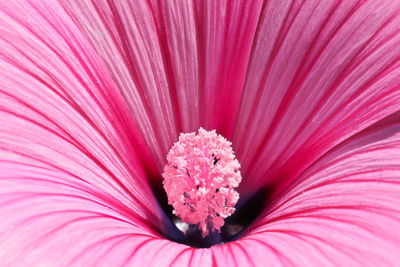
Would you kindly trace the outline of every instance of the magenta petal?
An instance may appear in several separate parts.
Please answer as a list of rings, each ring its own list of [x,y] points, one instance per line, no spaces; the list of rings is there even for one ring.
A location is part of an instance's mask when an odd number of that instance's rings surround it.
[[[332,265],[351,266],[396,266],[400,260],[399,248],[400,244],[400,210],[400,171],[398,162],[400,157],[400,125],[399,112],[395,116],[369,128],[341,145],[326,155],[300,176],[298,180],[273,203],[243,238],[236,242],[245,247],[253,247],[247,251],[255,261],[290,263],[300,266],[328,266]]]
[[[0,183],[1,245],[0,262],[20,263],[24,258],[30,263],[39,258],[55,260],[65,252],[65,248],[77,246],[75,252],[66,253],[65,257],[72,257],[92,241],[120,234],[145,232],[150,236],[158,235],[155,230],[164,231],[168,226],[163,220],[163,214],[149,186],[142,164],[146,151],[139,138],[138,132],[126,112],[127,108],[102,62],[65,12],[56,2],[2,2],[0,10]],[[105,231],[92,240],[94,232]],[[103,227],[113,228],[108,233]],[[139,156],[136,151],[142,151]]]
[[[210,129],[215,129],[229,139],[232,138],[243,90],[249,59],[260,14],[263,2],[258,0],[252,1],[232,1],[227,0],[223,1],[195,1],[196,3],[198,34],[197,32],[198,44],[200,83],[200,116],[202,125]]]
[[[134,1],[31,1],[3,1],[0,10],[0,264],[12,266],[57,265],[96,266],[134,265],[145,266],[211,266],[285,265],[318,266],[340,265],[353,266],[393,266],[399,263],[400,191],[399,173],[400,141],[399,98],[399,1],[225,1]],[[200,126],[213,128],[233,139],[247,179],[242,190],[249,192],[271,182],[276,194],[267,208],[239,240],[205,249],[196,249],[167,240],[163,237],[172,230],[149,185],[148,173],[155,173],[162,168],[166,153],[180,131],[193,130]]]
[[[231,137],[238,110],[252,44],[261,8],[262,1],[256,1],[152,1],[152,10],[159,26],[160,36],[159,41],[166,57],[166,68],[171,81],[170,85],[173,94],[176,98],[179,111],[177,115],[180,120],[182,133],[196,130],[201,126],[211,129],[215,129],[227,137]]]
[[[66,8],[75,19],[81,29],[102,57],[127,102],[134,117],[145,137],[161,172],[165,162],[165,156],[180,132],[192,132],[202,126],[208,129],[215,129],[228,138],[232,136],[244,83],[249,57],[261,7],[261,1],[140,1],[133,3],[129,1],[68,1],[63,1]]]
[[[160,46],[157,23],[153,19],[154,15],[149,4],[144,1],[138,1],[134,3],[130,1],[102,1],[61,1],[78,25],[80,30],[92,44],[105,63],[108,70],[129,107],[130,112],[144,136],[161,173],[165,160],[165,156],[178,135],[178,121],[175,115],[175,100],[170,92],[168,74],[164,65],[164,57]]]
[[[274,181],[282,185],[288,183],[315,160],[337,144],[386,116],[398,110],[400,99],[400,36],[399,31],[400,23],[400,1],[278,1],[267,1],[260,20],[250,62],[239,116],[234,139],[239,160],[243,163],[243,174],[252,178],[244,181],[243,190],[250,191],[261,185]]]

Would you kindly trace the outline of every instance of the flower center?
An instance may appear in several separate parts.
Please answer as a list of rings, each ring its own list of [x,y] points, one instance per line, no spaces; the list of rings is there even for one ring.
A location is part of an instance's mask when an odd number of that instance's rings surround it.
[[[234,206],[237,202],[239,198],[239,193],[235,191],[241,181],[240,165],[234,155],[230,142],[220,135],[216,134],[215,130],[209,132],[200,127],[197,133],[189,133],[181,134],[178,142],[175,143],[167,155],[167,163],[164,169],[163,175],[164,179],[163,183],[168,199],[168,203],[174,207],[173,213],[177,216],[181,218],[182,222],[198,226],[204,238],[212,232],[219,232],[224,223],[224,219],[233,214],[235,210]]]

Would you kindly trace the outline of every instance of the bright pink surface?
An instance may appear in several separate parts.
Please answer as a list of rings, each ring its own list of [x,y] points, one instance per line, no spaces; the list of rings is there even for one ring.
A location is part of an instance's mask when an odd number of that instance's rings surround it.
[[[396,266],[400,261],[400,185],[400,113],[400,25],[400,1],[353,0],[345,1],[280,0],[262,1],[88,1],[53,1],[24,0],[0,2],[0,263],[12,266],[117,266],[127,264],[143,266],[207,266],[211,265],[230,266],[292,266]],[[159,183],[168,152],[180,133],[196,131],[200,127],[216,130],[231,141],[242,168],[242,182],[238,190],[245,197],[266,184],[272,189],[273,200],[240,240],[207,249],[196,249],[167,240],[164,236],[171,228],[149,185]]]

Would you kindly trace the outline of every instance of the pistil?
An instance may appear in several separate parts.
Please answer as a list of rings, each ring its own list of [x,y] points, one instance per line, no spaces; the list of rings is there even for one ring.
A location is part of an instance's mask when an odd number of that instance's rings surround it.
[[[220,135],[216,134],[215,130],[209,132],[200,127],[197,133],[182,133],[167,155],[167,163],[164,169],[163,175],[164,179],[163,183],[168,199],[168,203],[174,207],[173,213],[181,219],[183,223],[187,223],[191,225],[195,225],[201,230],[203,238],[214,232],[220,232],[226,218],[234,213],[235,209],[234,207],[239,198],[239,193],[235,190],[241,181],[240,165],[233,152],[232,147],[230,142]]]

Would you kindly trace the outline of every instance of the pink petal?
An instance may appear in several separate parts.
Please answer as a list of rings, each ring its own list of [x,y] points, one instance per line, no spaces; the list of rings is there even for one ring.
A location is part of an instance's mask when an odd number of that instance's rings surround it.
[[[394,13],[395,0],[384,3],[363,2],[350,17],[345,7],[317,9],[308,20],[312,4],[327,5],[323,2],[303,3],[292,27],[287,27],[298,7],[294,6],[287,19],[269,18],[283,14],[278,7],[287,8],[289,2],[266,2],[258,30],[235,135],[235,141],[249,171],[247,190],[258,186],[278,177],[291,186],[280,194],[255,224],[240,240],[208,249],[195,249],[163,239],[159,232],[169,230],[146,180],[146,173],[155,170],[140,133],[148,132],[145,140],[158,166],[164,161],[163,154],[179,129],[188,129],[204,122],[227,134],[231,134],[243,82],[257,17],[241,5],[233,5],[226,23],[243,34],[244,29],[234,27],[240,16],[251,34],[227,36],[225,48],[214,48],[225,34],[235,31],[224,25],[215,40],[211,36],[204,51],[211,53],[206,59],[217,63],[224,58],[232,67],[229,72],[210,63],[210,70],[196,77],[196,63],[203,67],[191,48],[194,44],[190,17],[196,13],[184,6],[160,7],[163,20],[152,18],[156,4],[128,6],[121,2],[106,8],[99,2],[96,11],[91,5],[81,9],[92,21],[83,20],[83,14],[74,12],[75,24],[56,1],[11,1],[0,4],[0,234],[0,262],[9,266],[56,265],[141,265],[145,266],[182,265],[203,266],[292,265],[314,266],[343,264],[366,266],[396,265],[399,261],[399,187],[400,129],[399,114],[360,132],[388,114],[397,110],[398,90],[396,16],[386,24],[382,21]],[[177,23],[183,31],[189,41],[187,58],[170,56],[167,60],[154,40],[163,37],[170,52],[182,45],[184,38],[174,40],[176,34],[167,35],[167,24]],[[180,106],[202,100],[211,110],[192,107],[187,112]],[[280,42],[272,31],[276,28],[276,21],[284,21]],[[263,38],[276,38],[276,50],[264,47]],[[165,11],[175,8],[189,17],[185,20]],[[171,83],[180,76],[169,68],[186,73],[188,80]],[[211,24],[213,12],[203,5],[207,25]],[[255,79],[257,72],[267,75],[263,83]],[[355,133],[360,133],[327,153],[334,146]],[[194,83],[193,91],[183,92],[179,89]],[[203,89],[198,83],[202,76],[208,85]],[[263,99],[266,93],[270,102],[255,102],[255,98]],[[204,93],[204,98],[192,99],[196,92]],[[230,41],[240,43],[244,48],[229,46]],[[132,60],[143,69],[132,70]],[[293,183],[292,178],[302,171],[301,177]],[[80,32],[87,23],[86,38]],[[154,34],[158,26],[166,32]],[[68,12],[77,11],[65,3]],[[129,16],[137,11],[136,22]],[[342,5],[352,6],[353,2],[343,1]],[[324,154],[311,168],[310,163]],[[258,2],[248,8],[256,11]],[[119,37],[121,31],[134,31]],[[119,18],[118,24],[106,23]],[[348,23],[341,23],[343,17],[348,17]],[[316,34],[321,25],[325,25],[320,34]],[[222,81],[214,81],[217,72]],[[331,17],[327,16],[330,10],[336,10]],[[196,121],[196,114],[205,117]],[[336,33],[335,27],[344,24]],[[264,178],[267,171],[272,178]],[[234,89],[229,97],[230,85]],[[91,35],[91,45],[86,39]],[[133,120],[140,125],[137,130]]]
[[[149,238],[159,237],[158,231],[167,231],[169,226],[149,186],[144,169],[148,154],[130,117],[126,112],[127,108],[115,85],[101,61],[60,5],[55,2],[2,2],[0,9],[0,211],[2,219],[0,223],[1,243],[0,262],[28,266],[36,262],[69,260],[81,253],[93,243],[112,237],[113,242],[121,238],[144,233]]]
[[[400,1],[279,1],[266,1],[259,24],[253,49],[234,138],[234,142],[239,161],[243,163],[243,173],[245,177],[242,186],[242,191],[251,191],[273,181],[283,187],[291,181],[314,161],[337,144],[386,116],[398,110],[400,101],[400,72],[399,68],[400,42],[399,28],[400,24]]]
[[[262,1],[139,1],[134,4],[130,1],[67,1],[63,4],[75,19],[80,28],[91,41],[97,51],[101,55],[124,97],[130,105],[130,109],[146,140],[158,164],[160,173],[164,165],[167,153],[180,132],[192,132],[202,126],[208,129],[216,129],[226,137],[232,136],[236,114],[238,110],[252,43],[261,7]]]
[[[124,98],[129,105],[129,109],[140,130],[141,130],[157,164],[160,172],[163,166],[164,158],[173,142],[179,133],[177,127],[178,122],[175,115],[174,100],[171,96],[168,85],[169,82],[164,64],[159,41],[157,26],[153,19],[153,15],[149,5],[142,0],[135,3],[124,1],[62,1],[62,3],[78,25],[81,32],[85,33],[86,38],[90,40],[97,53],[101,56],[108,70]]]
[[[241,244],[256,262],[276,263],[300,266],[396,266],[400,260],[400,234],[397,230],[400,226],[400,170],[399,166],[400,150],[400,112],[384,121],[371,127],[337,147],[315,163],[301,175],[295,184],[293,184],[274,201],[243,238],[233,244]]]

